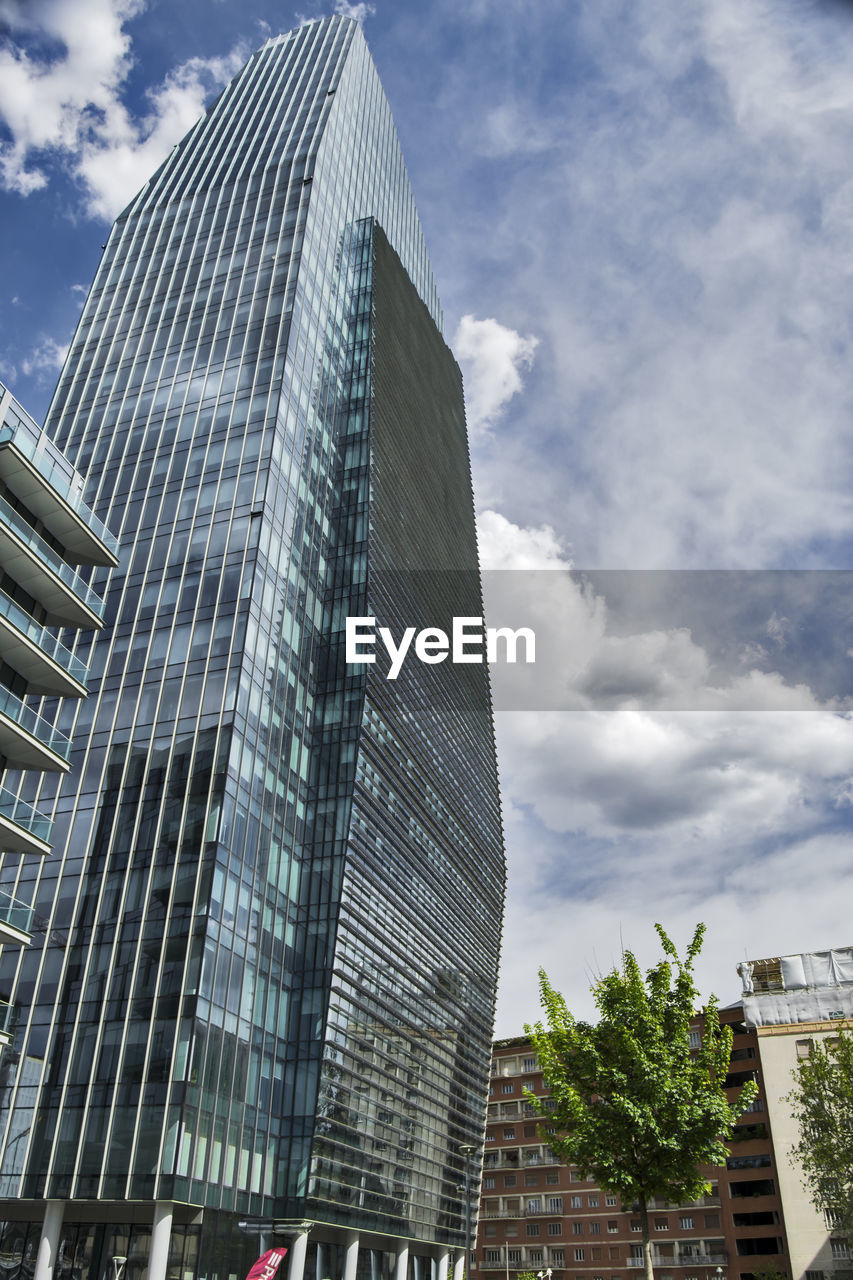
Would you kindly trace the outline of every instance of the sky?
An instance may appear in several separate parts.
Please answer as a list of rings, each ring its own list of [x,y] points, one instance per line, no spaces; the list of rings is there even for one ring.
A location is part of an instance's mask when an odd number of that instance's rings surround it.
[[[510,874],[497,1033],[512,1036],[538,1017],[537,971],[542,965],[579,1017],[591,1014],[590,984],[629,948],[648,966],[658,959],[655,920],[684,948],[700,919],[709,927],[698,971],[702,992],[735,1001],[739,960],[850,945],[853,880],[853,632],[853,388],[853,3],[837,0],[394,0],[281,3],[250,0],[0,0],[0,375],[34,416],[43,417],[111,220],[254,48],[270,35],[334,10],[360,19],[393,109],[444,306],[446,335],[463,367],[487,604],[496,613],[515,605],[541,629],[545,660],[513,691],[495,673],[496,721]]]

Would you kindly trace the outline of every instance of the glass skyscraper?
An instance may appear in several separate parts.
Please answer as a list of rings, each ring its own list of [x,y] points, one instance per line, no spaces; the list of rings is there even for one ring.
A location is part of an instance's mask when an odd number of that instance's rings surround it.
[[[55,856],[36,865],[5,855],[0,888],[33,905],[50,924],[30,949],[0,955],[0,996],[18,1009],[18,1033],[0,1061],[0,1254],[62,1280],[103,1280],[125,1258],[125,1280],[240,1280],[263,1246],[289,1241],[291,1279],[440,1280],[463,1248],[465,1146],[482,1144],[503,891],[503,852],[486,667],[413,662],[392,682],[385,666],[345,664],[345,618],[370,615],[395,633],[482,614],[460,373],[442,337],[436,289],[388,105],[358,24],[336,16],[268,41],[121,214],[110,236],[48,415],[47,432],[88,479],[87,502],[119,539],[122,558],[108,581],[105,632],[91,647],[88,701],[59,709],[57,727],[73,734],[72,771],[57,795],[22,779],[19,793],[53,818]]]

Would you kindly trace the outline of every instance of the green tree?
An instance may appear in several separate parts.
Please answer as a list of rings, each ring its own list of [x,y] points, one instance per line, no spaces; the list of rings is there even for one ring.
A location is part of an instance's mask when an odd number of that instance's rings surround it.
[[[836,1038],[812,1041],[809,1056],[799,1059],[794,1073],[795,1089],[787,1096],[799,1128],[799,1140],[792,1149],[792,1154],[801,1162],[806,1187],[816,1207],[833,1215],[839,1226],[853,1237],[853,1033],[840,1030]]]
[[[731,1106],[723,1090],[731,1053],[732,1029],[720,1027],[715,997],[704,1007],[704,1028],[698,1048],[689,1043],[698,995],[692,968],[706,928],[699,924],[683,961],[660,924],[655,926],[665,955],[644,977],[632,952],[625,951],[621,967],[600,978],[591,989],[601,1019],[594,1025],[574,1020],[562,996],[552,988],[544,971],[540,971],[541,1000],[547,1023],[525,1028],[536,1049],[550,1099],[528,1098],[543,1120],[543,1139],[558,1157],[594,1179],[605,1190],[637,1204],[641,1223],[646,1280],[654,1280],[648,1211],[656,1196],[681,1205],[707,1192],[710,1186],[698,1165],[723,1165],[727,1156],[724,1140],[757,1092],[755,1084],[746,1083]]]

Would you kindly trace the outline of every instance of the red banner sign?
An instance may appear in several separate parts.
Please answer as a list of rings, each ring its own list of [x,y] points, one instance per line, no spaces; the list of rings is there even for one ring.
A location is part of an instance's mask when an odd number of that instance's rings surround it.
[[[273,1280],[287,1251],[283,1248],[275,1248],[269,1250],[260,1257],[253,1266],[248,1275],[246,1280]]]

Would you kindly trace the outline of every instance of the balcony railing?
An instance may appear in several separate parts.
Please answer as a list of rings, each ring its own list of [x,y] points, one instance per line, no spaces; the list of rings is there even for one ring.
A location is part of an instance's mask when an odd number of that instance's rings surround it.
[[[0,521],[12,529],[17,537],[58,577],[77,599],[81,601],[100,618],[104,616],[105,602],[49,545],[5,499],[0,498]]]
[[[46,482],[79,517],[91,531],[108,549],[112,554],[118,556],[119,542],[82,499],[83,479],[61,455],[52,456],[45,444],[44,436],[33,423],[33,433],[6,424],[0,427],[0,445],[10,444],[29,460]]]
[[[34,911],[32,907],[14,898],[8,893],[0,892],[0,924],[6,924],[11,928],[27,934],[31,932],[31,928],[34,916]]]
[[[0,613],[25,635],[44,653],[81,684],[85,684],[88,674],[88,667],[45,629],[36,622],[4,592],[0,590]]]
[[[652,1253],[652,1266],[662,1268],[728,1265],[728,1253],[714,1254],[699,1254],[670,1256]],[[643,1269],[645,1264],[643,1257],[631,1257],[627,1261],[628,1268]]]
[[[64,760],[69,761],[72,745],[70,739],[40,716],[9,691],[0,686],[0,711],[25,731]]]
[[[29,832],[33,836],[49,844],[54,824],[52,820],[39,813],[38,811],[5,788],[0,787],[0,816]]]
[[[0,1001],[0,1044],[7,1042],[11,1037],[14,1014],[14,1006],[4,1001]]]

